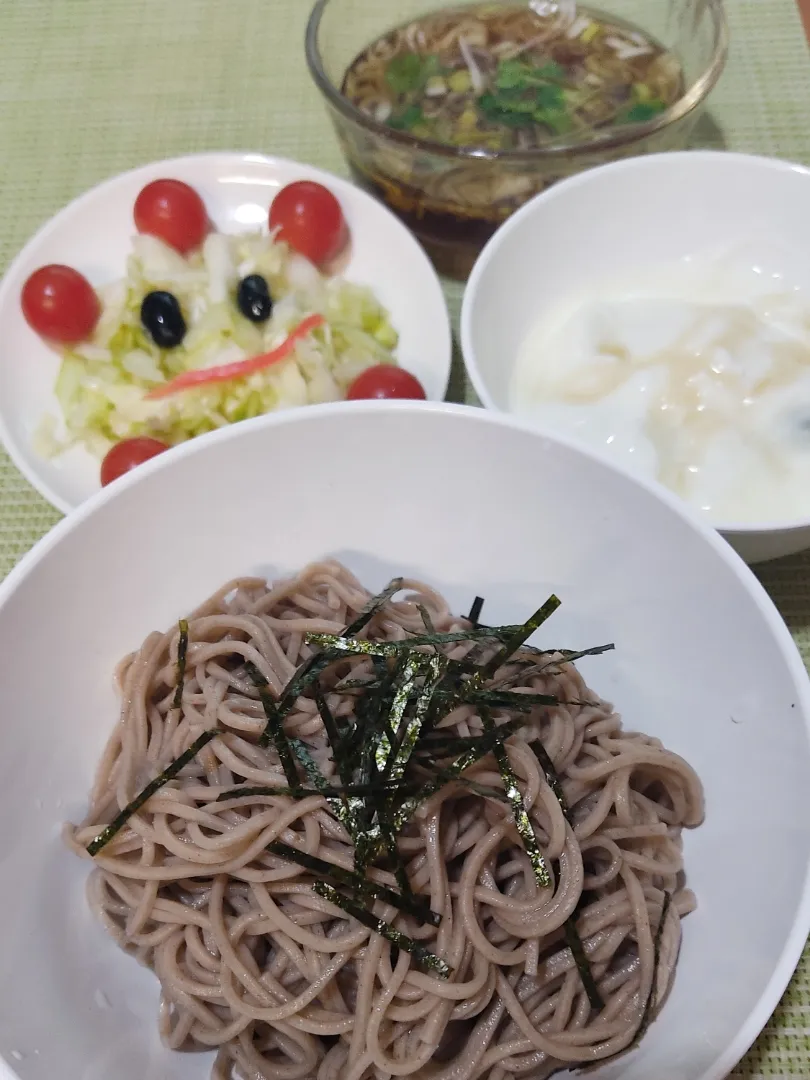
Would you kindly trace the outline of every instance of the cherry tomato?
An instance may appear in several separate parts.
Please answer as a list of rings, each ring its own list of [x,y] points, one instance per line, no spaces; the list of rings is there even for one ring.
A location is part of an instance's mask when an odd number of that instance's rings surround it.
[[[145,186],[136,199],[134,210],[135,225],[139,232],[156,236],[185,256],[201,245],[209,229],[209,221],[204,203],[195,190],[183,182],[172,179],[159,179]]]
[[[170,448],[166,443],[150,437],[133,437],[122,441],[112,447],[103,460],[101,467],[100,478],[102,486],[106,486],[127,472]]]
[[[360,374],[349,387],[346,400],[401,398],[399,399],[425,399],[426,395],[422,385],[413,375],[399,367],[385,364],[372,367]]]
[[[68,266],[53,264],[40,268],[29,277],[22,290],[21,303],[25,319],[38,334],[60,344],[75,344],[90,337],[96,325],[101,311],[99,300],[91,285],[83,275]]]
[[[269,215],[269,224],[271,229],[279,228],[279,238],[318,266],[322,266],[338,255],[348,242],[348,228],[339,202],[331,192],[320,184],[308,181],[299,181],[291,184],[282,189],[271,204]]]

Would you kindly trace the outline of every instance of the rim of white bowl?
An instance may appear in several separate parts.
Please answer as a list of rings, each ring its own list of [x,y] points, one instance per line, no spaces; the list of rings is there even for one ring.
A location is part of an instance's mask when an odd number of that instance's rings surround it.
[[[262,427],[282,426],[339,414],[350,416],[370,412],[424,412],[466,417],[478,423],[520,431],[547,442],[557,444],[627,479],[667,506],[717,553],[755,602],[773,636],[794,679],[799,707],[798,712],[810,732],[810,679],[796,645],[776,607],[754,574],[714,528],[694,517],[679,498],[660,485],[634,476],[626,469],[563,437],[547,435],[521,420],[502,412],[443,402],[422,402],[396,400],[330,403],[265,415],[229,426],[175,447],[171,452],[153,458],[89,498],[51,530],[19,562],[0,585],[0,607],[67,534],[77,529],[104,504],[114,502],[133,486],[145,482],[152,473],[172,467],[176,461]],[[760,1034],[792,978],[810,933],[810,868],[808,864],[794,923],[773,973],[731,1045],[698,1080],[724,1080]]]
[[[438,273],[414,235],[388,207],[348,179],[308,163],[282,156],[247,150],[217,150],[199,152],[150,161],[107,177],[76,196],[45,221],[25,242],[8,266],[0,279],[0,303],[12,288],[12,281],[30,247],[44,240],[57,230],[64,217],[94,200],[101,192],[140,175],[147,176],[159,168],[167,170],[194,162],[213,162],[219,159],[232,159],[270,166],[299,167],[326,186],[333,184],[380,209],[397,228],[408,235],[423,257],[425,274],[430,278],[442,300],[444,316],[442,351],[444,369],[440,372],[441,396],[445,396],[449,387],[453,358],[453,330],[446,298]],[[0,412],[0,442],[15,466],[32,487],[60,512],[67,515],[78,509],[52,488],[27,461],[11,436]],[[207,433],[194,438],[207,438]],[[313,408],[308,405],[297,408]]]
[[[558,182],[533,198],[512,215],[493,235],[482,250],[469,277],[464,293],[461,314],[460,342],[465,370],[485,409],[511,416],[509,409],[503,409],[494,402],[478,367],[472,324],[472,313],[480,288],[481,279],[504,241],[542,204],[549,203],[569,189],[599,181],[600,175],[626,172],[631,173],[659,168],[663,163],[684,162],[713,161],[724,164],[736,162],[742,166],[780,173],[794,172],[810,177],[810,167],[789,160],[763,155],[717,150],[687,150],[658,153],[624,159],[585,170]],[[810,515],[798,518],[769,520],[755,523],[706,519],[712,528],[726,535],[741,537],[764,533],[786,533],[810,527]],[[534,425],[535,430],[550,436],[540,425]],[[810,204],[810,187],[807,198]]]

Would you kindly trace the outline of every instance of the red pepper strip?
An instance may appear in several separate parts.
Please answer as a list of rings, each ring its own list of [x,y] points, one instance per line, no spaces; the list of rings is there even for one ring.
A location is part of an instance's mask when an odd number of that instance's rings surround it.
[[[159,399],[181,391],[206,385],[241,378],[262,370],[285,359],[294,349],[297,343],[311,332],[325,323],[324,317],[318,314],[313,314],[304,319],[289,335],[285,341],[274,350],[246,360],[213,367],[187,371],[169,381],[154,388],[146,394],[146,399]]]

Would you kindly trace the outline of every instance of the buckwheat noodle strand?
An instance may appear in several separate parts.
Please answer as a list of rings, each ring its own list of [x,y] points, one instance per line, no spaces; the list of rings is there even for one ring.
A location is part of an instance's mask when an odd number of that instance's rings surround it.
[[[452,781],[421,803],[397,841],[412,887],[442,919],[435,927],[377,899],[373,912],[447,962],[452,974],[445,980],[314,892],[315,875],[267,850],[277,840],[351,872],[353,844],[322,796],[239,795],[238,786],[286,786],[278,754],[257,744],[266,718],[245,664],[254,664],[276,696],[311,652],[306,633],[340,634],[367,604],[371,595],[343,565],[327,560],[273,586],[252,577],[230,581],[190,616],[186,673],[180,708],[173,707],[180,631],[150,635],[116,670],[122,699],[121,718],[102,757],[84,823],[66,828],[66,840],[78,855],[142,788],[207,729],[220,732],[174,780],[159,790],[96,857],[88,886],[89,903],[115,941],[155,971],[161,986],[159,1029],[165,1045],[175,1049],[217,1050],[212,1080],[390,1080],[504,1080],[508,1077],[546,1077],[560,1068],[595,1063],[631,1046],[651,1001],[658,1009],[672,982],[680,941],[680,921],[696,904],[683,882],[681,831],[703,820],[702,785],[688,764],[653,738],[623,730],[619,716],[587,688],[575,667],[559,655],[545,655],[534,667],[508,662],[494,675],[499,685],[583,704],[536,707],[520,715],[525,725],[504,744],[531,821],[554,878],[551,888],[540,889],[506,803]],[[469,629],[434,589],[406,580],[406,598],[387,601],[362,635],[395,642],[425,630],[424,613],[438,632]],[[317,702],[304,694],[283,721],[288,737],[302,739],[329,783],[339,784]],[[338,720],[353,716],[356,697],[337,683],[371,677],[370,660],[351,656],[324,677],[327,706]],[[565,934],[566,924],[573,916],[604,1008],[593,1009]],[[485,724],[473,705],[463,705],[440,720],[443,735],[482,736]],[[503,779],[491,754],[463,774],[489,788],[503,790]],[[540,739],[561,783],[567,816],[529,743]],[[368,877],[396,890],[395,874],[373,867]],[[448,656],[461,659],[473,646],[463,641],[444,647]],[[498,725],[514,717],[503,709],[492,711]]]

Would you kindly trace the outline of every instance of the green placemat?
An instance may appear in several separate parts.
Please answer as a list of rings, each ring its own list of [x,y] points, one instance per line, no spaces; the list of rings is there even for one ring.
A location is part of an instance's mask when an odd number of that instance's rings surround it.
[[[76,195],[103,178],[148,160],[208,149],[248,149],[280,153],[344,173],[341,157],[317,94],[308,80],[301,41],[310,3],[303,0],[0,0],[0,264],[3,268],[35,228]],[[730,65],[712,100],[712,122],[702,125],[701,142],[810,162],[810,63],[795,0],[728,0],[733,42]],[[810,1077],[810,955],[807,951],[791,987],[752,1053],[731,1074],[735,1079]],[[0,452],[0,576],[59,518]],[[806,659],[810,659],[810,555],[782,561],[762,569],[761,577],[785,617]],[[454,398],[471,400],[458,367],[452,385]],[[461,288],[448,284],[448,299],[457,318]]]

